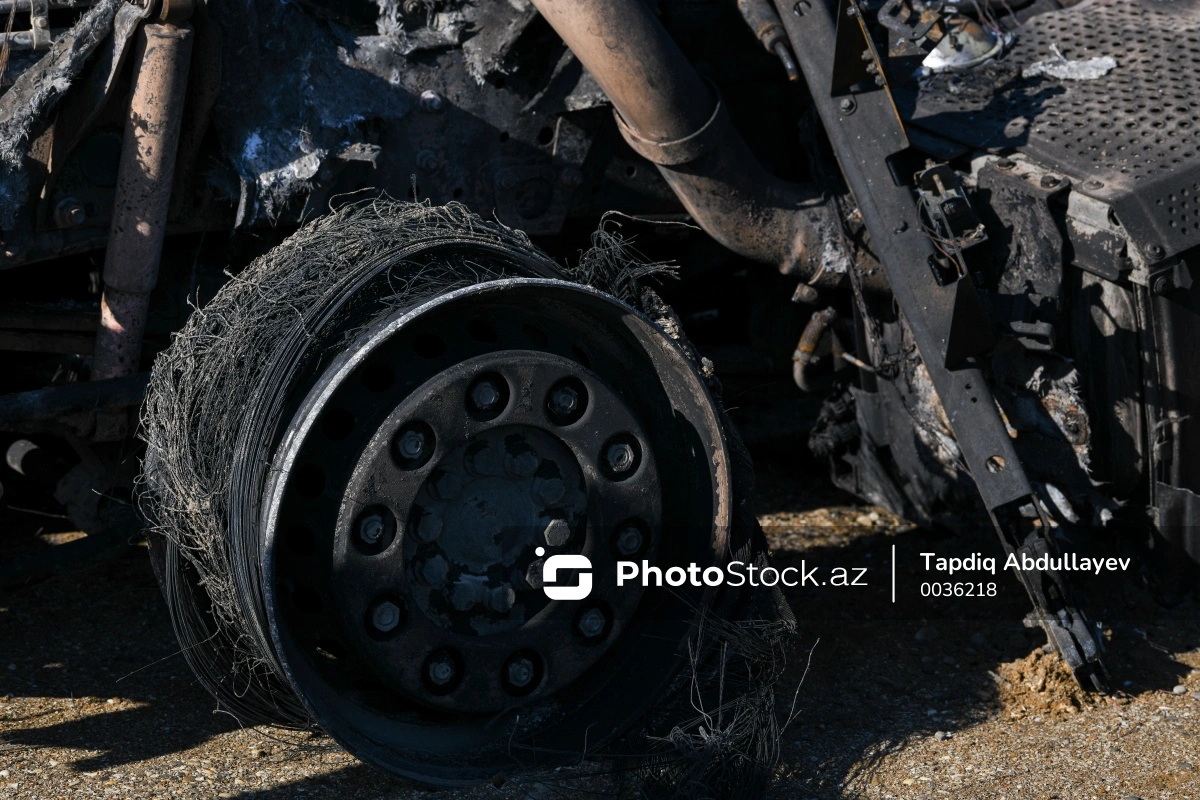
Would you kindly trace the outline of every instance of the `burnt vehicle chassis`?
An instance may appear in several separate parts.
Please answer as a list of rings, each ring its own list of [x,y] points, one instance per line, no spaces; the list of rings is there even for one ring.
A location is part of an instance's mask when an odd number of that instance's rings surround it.
[[[7,0],[0,12],[30,25],[6,35],[0,115],[1,345],[10,364],[0,408],[12,468],[50,489],[89,536],[52,558],[88,557],[122,543],[139,521],[126,501],[139,471],[134,436],[148,385],[142,497],[157,567],[183,640],[219,629],[231,638],[192,664],[213,693],[245,719],[319,720],[360,756],[411,777],[441,783],[484,777],[501,757],[493,736],[463,721],[436,756],[409,757],[432,729],[428,711],[514,713],[556,698],[566,705],[516,733],[559,736],[572,753],[590,746],[571,713],[601,716],[602,742],[630,728],[654,690],[600,714],[619,681],[593,683],[598,662],[673,679],[671,648],[638,660],[618,647],[625,632],[649,624],[689,642],[688,613],[663,605],[594,607],[541,639],[521,639],[513,608],[537,616],[534,543],[603,560],[617,553],[721,563],[735,555],[765,557],[746,504],[752,479],[719,400],[719,376],[790,370],[798,389],[826,397],[817,420],[796,420],[841,487],[924,525],[992,527],[1008,552],[1036,557],[1117,539],[1140,549],[1158,599],[1173,603],[1197,589],[1195,380],[1188,340],[1199,331],[1190,265],[1200,246],[1197,0],[989,3],[695,1],[465,2],[155,2]],[[1023,573],[1032,616],[1086,688],[1106,689],[1102,634],[1064,572]],[[201,547],[170,512],[197,441],[232,440],[204,469],[233,469],[215,535]],[[528,528],[511,547],[438,538],[455,513],[464,485]],[[416,624],[430,619],[455,636],[516,636],[497,657],[445,645],[411,664],[377,655],[398,629],[419,643],[444,635]],[[703,619],[772,618],[771,598],[690,597]],[[388,726],[414,711],[362,676],[401,674],[392,690],[422,698],[414,735]],[[679,317],[637,279],[662,272],[658,259],[678,261],[677,282],[659,281]],[[404,576],[372,578],[369,557],[403,550]],[[548,667],[545,647],[575,635],[585,655]],[[234,356],[197,344],[204,335],[258,337]],[[322,613],[349,641],[292,636]],[[0,567],[5,580],[51,566],[41,556]],[[355,586],[373,580],[410,582],[402,598]],[[567,271],[513,230],[556,255],[592,247]],[[230,393],[200,403],[182,377]],[[683,545],[661,535],[667,517],[685,517]],[[611,234],[614,208],[645,258]],[[587,412],[608,421],[576,439],[570,429]],[[315,514],[332,538],[290,533]],[[225,607],[209,588],[225,577],[238,587]],[[229,674],[263,687],[259,695],[228,691]],[[642,398],[621,385],[633,375],[655,389]],[[383,192],[429,204],[366,203]],[[545,397],[544,408],[516,403],[517,390]],[[366,717],[336,710],[352,694]],[[688,452],[682,476],[664,466]]]

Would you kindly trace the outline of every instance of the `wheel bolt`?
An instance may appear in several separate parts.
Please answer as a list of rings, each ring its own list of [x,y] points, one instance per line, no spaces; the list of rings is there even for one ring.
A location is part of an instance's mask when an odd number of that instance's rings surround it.
[[[507,671],[508,682],[513,686],[517,688],[524,688],[530,685],[535,675],[535,670],[533,662],[530,659],[522,657],[514,660],[509,664]]]
[[[560,478],[545,478],[539,477],[534,480],[531,492],[534,499],[543,506],[552,506],[561,501],[566,492],[566,483]]]
[[[443,525],[440,511],[435,508],[423,512],[417,524],[417,535],[422,541],[429,542],[433,541],[441,535]]]
[[[642,547],[644,539],[643,533],[636,527],[631,525],[624,528],[618,532],[616,539],[616,546],[618,551],[623,555],[628,556],[633,555],[639,551]]]
[[[484,599],[486,606],[491,610],[497,613],[506,614],[511,610],[515,602],[515,592],[511,586],[505,585],[494,587],[486,592]]]
[[[532,477],[537,470],[540,460],[537,454],[533,449],[526,446],[515,449],[510,449],[505,458],[505,469],[512,477],[523,478]]]
[[[378,514],[370,514],[362,519],[359,524],[358,532],[361,539],[368,544],[375,544],[379,540],[383,533],[385,527],[383,518]]]
[[[443,98],[439,93],[433,90],[424,90],[420,96],[419,103],[421,110],[427,113],[437,113],[443,110]]]
[[[616,474],[623,474],[628,472],[634,467],[636,455],[632,445],[623,441],[609,446],[605,456],[609,469]]]
[[[585,612],[580,618],[578,624],[578,631],[586,638],[594,638],[600,635],[604,630],[607,620],[603,612],[597,608],[592,608]]]
[[[468,452],[465,459],[465,465],[468,472],[475,476],[488,476],[496,474],[499,470],[498,455],[496,449],[485,443],[484,443]]]
[[[544,583],[543,578],[543,569],[544,563],[543,559],[537,559],[528,566],[525,575],[525,581],[531,588],[536,589],[542,588]]]
[[[425,435],[419,430],[411,429],[404,432],[399,438],[396,445],[397,451],[402,458],[409,460],[418,460],[423,454],[427,443]]]
[[[448,573],[448,565],[445,559],[440,555],[433,555],[420,563],[417,572],[417,576],[425,585],[435,585],[440,584],[445,581]]]
[[[580,400],[578,392],[570,386],[560,386],[552,391],[548,400],[548,407],[552,414],[563,417],[569,416],[577,410]]]
[[[373,609],[371,618],[373,626],[380,632],[385,633],[392,631],[399,625],[400,619],[400,609],[396,604],[390,601],[384,601],[377,604]]]
[[[462,489],[462,482],[459,476],[453,471],[445,470],[435,477],[430,486],[432,494],[438,499],[444,501],[451,501],[459,495]]]
[[[473,386],[470,394],[471,402],[477,411],[488,412],[495,409],[501,399],[500,389],[490,380],[482,380]]]
[[[554,547],[559,547],[565,545],[569,540],[571,536],[571,531],[566,521],[562,519],[553,519],[545,528],[543,534],[544,539],[547,545]]]
[[[439,686],[445,686],[451,682],[454,678],[456,673],[456,669],[452,660],[448,656],[442,655],[434,657],[429,663],[427,669],[428,677],[433,684]]]

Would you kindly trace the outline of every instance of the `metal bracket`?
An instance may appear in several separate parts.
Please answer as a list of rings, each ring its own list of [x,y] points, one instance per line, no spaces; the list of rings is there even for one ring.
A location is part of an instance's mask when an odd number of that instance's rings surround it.
[[[44,50],[49,49],[52,43],[52,38],[49,21],[50,0],[31,0],[30,8],[31,33],[33,50]]]
[[[1055,552],[1057,548],[983,374],[971,358],[948,366],[946,357],[953,354],[955,313],[967,279],[941,286],[930,266],[936,254],[933,242],[922,233],[920,212],[913,189],[896,179],[905,172],[899,167],[912,157],[902,123],[888,91],[862,91],[854,94],[855,111],[848,114],[842,107],[845,101],[834,96],[835,46],[849,8],[859,15],[854,0],[842,0],[836,20],[824,4],[814,4],[802,15],[791,12],[784,0],[775,0],[842,172],[855,198],[895,298],[904,315],[955,434],[965,462],[1007,552]],[[1027,574],[1025,584],[1039,620],[1082,685],[1102,687],[1106,679],[1099,637],[1076,603],[1064,576],[1051,572]],[[861,37],[872,40],[864,25]]]

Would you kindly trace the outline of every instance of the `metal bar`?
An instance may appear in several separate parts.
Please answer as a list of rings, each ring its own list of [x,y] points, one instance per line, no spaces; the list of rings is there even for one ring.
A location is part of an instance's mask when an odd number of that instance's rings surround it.
[[[0,395],[0,431],[13,432],[24,432],[38,427],[40,423],[50,422],[70,415],[105,410],[118,410],[138,407],[144,398],[150,375],[143,373],[130,376],[102,381],[68,383],[28,392]]]
[[[11,51],[27,51],[36,49],[34,41],[34,33],[31,29],[23,31],[15,31],[8,35],[0,30],[0,47],[8,46]],[[57,39],[69,29],[51,29],[49,33],[51,40]],[[5,13],[0,10],[0,14]]]
[[[954,323],[960,304],[974,297],[975,290],[968,277],[942,286],[931,268],[934,248],[923,232],[913,190],[902,181],[903,157],[909,143],[885,81],[845,84],[846,95],[834,97],[837,39],[852,52],[874,52],[856,0],[844,0],[832,6],[824,0],[792,6],[785,0],[775,1],[839,165],[854,196],[897,303],[905,317],[974,481],[1006,550],[1037,556],[1057,549],[1044,524],[1021,517],[1020,506],[1038,507],[1033,488],[1020,462],[981,369],[971,362],[953,363]],[[1082,685],[1102,687],[1107,679],[1098,635],[1077,605],[1064,574],[1048,571],[1039,573],[1021,572],[1022,580],[1050,641],[1054,643]]]
[[[0,351],[51,353],[64,355],[73,354],[87,355],[94,351],[95,336],[81,333],[39,331],[22,331],[0,330]]]
[[[80,9],[95,5],[96,0],[52,0],[48,0],[49,9],[69,9],[73,8]],[[0,14],[8,14],[15,4],[17,12],[31,12],[32,4],[31,0],[0,0]]]
[[[534,4],[605,91],[617,111],[618,124],[627,142],[656,166],[695,221],[720,244],[747,258],[776,265],[781,271],[830,284],[844,280],[848,262],[841,244],[841,224],[817,187],[787,183],[767,172],[732,126],[714,90],[704,83],[644,0],[532,0]]]
[[[192,41],[191,27],[165,25],[146,25],[139,34],[134,83],[124,137],[110,238],[104,269],[104,290],[92,372],[93,380],[130,375],[138,370],[151,292],[157,281],[185,97]]]

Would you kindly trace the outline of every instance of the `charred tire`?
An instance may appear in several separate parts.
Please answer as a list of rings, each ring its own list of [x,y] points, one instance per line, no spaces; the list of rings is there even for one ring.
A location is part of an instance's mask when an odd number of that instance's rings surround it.
[[[386,204],[352,209],[301,232],[225,288],[187,327],[157,365],[146,410],[147,455],[142,496],[172,617],[190,664],[221,705],[247,722],[317,723],[362,759],[410,779],[438,785],[477,783],[501,771],[569,762],[623,733],[657,704],[683,664],[698,619],[730,616],[745,599],[713,588],[616,586],[616,560],[644,560],[656,566],[717,565],[762,554],[749,501],[750,467],[690,349],[663,304],[628,278],[635,264],[614,264],[612,245],[574,274],[565,273],[519,235],[458,209]],[[553,599],[543,589],[543,560],[557,554],[569,568],[590,564],[592,591],[583,599]]]

